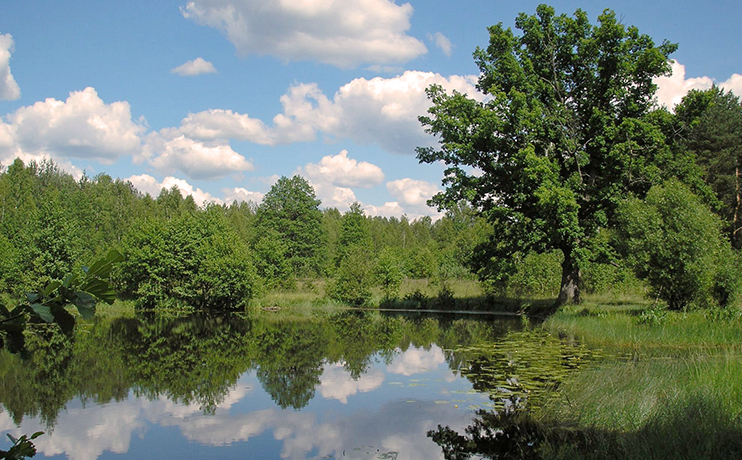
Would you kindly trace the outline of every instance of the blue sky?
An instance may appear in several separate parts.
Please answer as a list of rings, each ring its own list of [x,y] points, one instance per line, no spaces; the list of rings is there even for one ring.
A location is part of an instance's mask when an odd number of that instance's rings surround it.
[[[105,173],[132,181],[139,188],[156,196],[162,186],[178,186],[199,201],[259,200],[279,176],[299,173],[311,181],[324,205],[344,209],[358,200],[371,215],[436,215],[424,202],[440,188],[441,165],[419,165],[413,147],[432,142],[416,120],[429,107],[423,89],[432,83],[473,94],[477,70],[471,56],[476,47],[487,45],[487,27],[500,22],[511,26],[518,12],[534,13],[538,2],[490,0],[393,2],[388,0],[129,0],[122,2],[77,0],[73,2],[2,0],[0,4],[0,163],[7,166],[16,157],[28,160],[50,157],[75,175]],[[573,13],[578,7],[587,11],[593,22],[603,8],[612,8],[626,25],[635,25],[658,43],[665,39],[679,44],[673,76],[659,81],[658,101],[670,106],[691,88],[707,88],[714,83],[742,95],[742,32],[737,23],[742,16],[742,1],[630,1],[553,1],[557,13]]]

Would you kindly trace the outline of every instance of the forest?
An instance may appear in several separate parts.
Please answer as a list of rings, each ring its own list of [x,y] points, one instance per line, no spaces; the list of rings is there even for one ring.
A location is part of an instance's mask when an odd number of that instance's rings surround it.
[[[311,290],[320,285],[326,299],[355,306],[400,303],[400,287],[404,279],[429,279],[440,297],[451,296],[457,281],[479,279],[484,298],[555,297],[559,290],[563,255],[555,250],[514,251],[506,261],[507,271],[493,272],[493,257],[482,257],[494,241],[505,241],[484,213],[460,199],[440,220],[368,217],[357,203],[343,213],[334,208],[323,208],[309,183],[300,176],[279,178],[261,203],[243,202],[199,206],[175,187],[154,197],[137,191],[132,184],[104,174],[76,179],[50,161],[25,164],[18,159],[0,171],[0,290],[3,304],[10,310],[25,300],[25,293],[35,292],[70,273],[78,272],[115,248],[124,258],[113,270],[111,281],[119,298],[148,309],[177,306],[203,310],[237,310],[270,293]],[[613,226],[599,229],[596,239],[606,244],[583,264],[581,286],[584,293],[650,293],[677,309],[691,304],[722,307],[735,301],[739,271],[738,254],[741,243],[739,160],[742,156],[742,109],[736,95],[715,88],[705,91],[692,91],[674,113],[659,109],[650,115],[661,128],[667,156],[663,170],[655,166],[656,185],[647,184],[645,198],[629,193],[621,202]],[[407,293],[407,305],[419,306],[413,293]]]

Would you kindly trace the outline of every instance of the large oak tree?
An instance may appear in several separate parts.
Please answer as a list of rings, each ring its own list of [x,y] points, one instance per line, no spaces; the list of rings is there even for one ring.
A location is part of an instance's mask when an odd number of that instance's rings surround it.
[[[512,270],[513,255],[557,249],[564,253],[561,288],[557,303],[579,302],[580,267],[605,249],[595,236],[608,225],[618,202],[630,191],[642,195],[662,174],[661,166],[671,155],[661,131],[646,117],[653,107],[656,88],[652,78],[669,73],[668,57],[677,47],[665,41],[657,47],[650,37],[620,23],[613,11],[605,10],[593,26],[584,11],[578,9],[573,16],[556,15],[553,8],[540,4],[535,15],[520,14],[515,23],[520,35],[500,24],[490,27],[490,45],[473,53],[481,73],[477,88],[487,96],[483,103],[458,93],[448,94],[438,85],[427,90],[433,104],[428,115],[420,118],[427,131],[440,139],[437,147],[417,148],[419,161],[427,163],[443,161],[447,166],[443,183],[448,187],[431,200],[440,208],[451,208],[464,199],[485,215],[495,227],[494,235],[479,256],[477,266],[481,277],[498,279]]]

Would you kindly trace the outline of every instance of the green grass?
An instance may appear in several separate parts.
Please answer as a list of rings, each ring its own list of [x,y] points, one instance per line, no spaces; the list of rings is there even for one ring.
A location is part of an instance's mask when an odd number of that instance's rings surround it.
[[[673,458],[736,458],[742,454],[742,325],[737,312],[723,313],[716,311],[668,312],[653,309],[650,304],[616,303],[609,305],[591,301],[584,305],[566,307],[544,322],[542,327],[566,340],[572,340],[603,349],[607,358],[575,374],[561,387],[535,416],[553,430],[578,432],[590,439],[591,455],[576,445],[569,447],[547,444],[542,458],[629,458],[646,459]],[[560,449],[570,451],[568,456],[560,454]]]

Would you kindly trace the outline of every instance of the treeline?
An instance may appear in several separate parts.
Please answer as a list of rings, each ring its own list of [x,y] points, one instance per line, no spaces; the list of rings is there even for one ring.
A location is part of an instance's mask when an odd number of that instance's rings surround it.
[[[380,285],[392,297],[404,277],[444,280],[471,277],[466,267],[474,247],[487,236],[487,224],[464,206],[439,220],[375,217],[366,216],[358,204],[343,214],[335,208],[323,209],[311,186],[300,176],[279,179],[260,204],[241,202],[197,206],[191,196],[183,196],[177,188],[163,189],[157,198],[140,192],[129,182],[102,174],[77,180],[50,161],[25,164],[19,159],[0,172],[0,288],[7,304],[77,270],[115,248],[126,257],[113,274],[112,281],[120,295],[135,299],[139,305],[151,307],[174,303],[201,308],[234,308],[270,289],[295,289],[299,279],[329,278],[328,290],[334,298],[357,304],[368,300],[370,286]]]
[[[436,281],[445,295],[449,281],[478,276],[489,292],[511,296],[553,296],[559,292],[564,256],[558,250],[517,252],[505,260],[493,256],[492,248],[506,240],[494,232],[490,216],[465,204],[451,205],[441,220],[367,216],[357,203],[343,214],[335,208],[323,209],[310,184],[300,176],[280,178],[260,203],[208,204],[201,207],[174,187],[154,197],[137,191],[131,183],[102,174],[77,180],[51,162],[25,164],[18,160],[0,171],[0,292],[4,303],[12,307],[27,292],[33,292],[106,254],[113,247],[125,256],[111,277],[118,293],[146,308],[174,304],[200,308],[228,309],[242,307],[249,299],[271,290],[293,290],[305,280],[326,279],[325,292],[335,300],[354,305],[367,303],[375,286],[386,299],[396,299],[403,278],[428,278]],[[629,197],[616,206],[616,221],[597,232],[593,250],[581,262],[582,292],[647,291],[636,276],[648,284],[651,294],[677,309],[689,304],[728,305],[739,293],[740,270],[738,253],[742,245],[742,107],[737,96],[714,87],[706,91],[691,91],[673,113],[658,109],[646,116],[662,129],[665,159],[645,168],[655,178],[637,177],[655,188],[641,200]]]

